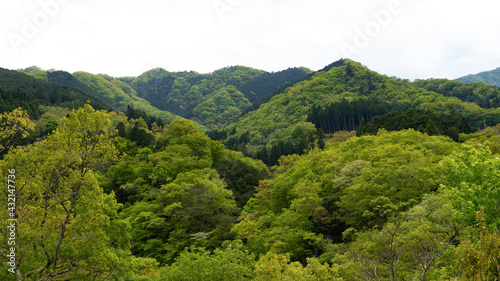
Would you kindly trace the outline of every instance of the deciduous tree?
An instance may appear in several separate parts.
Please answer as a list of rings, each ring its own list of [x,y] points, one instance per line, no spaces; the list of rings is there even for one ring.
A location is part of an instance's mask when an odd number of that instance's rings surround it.
[[[30,133],[34,131],[35,125],[30,119],[26,111],[22,111],[21,107],[10,112],[5,113],[0,115],[0,155],[8,149],[10,144],[15,140],[28,137]]]
[[[108,132],[109,120],[107,113],[94,110],[89,104],[83,109],[71,112],[69,118],[64,118],[54,133],[40,143],[12,150],[1,163],[2,178],[6,178],[6,169],[16,169],[16,200],[17,236],[16,245],[18,256],[16,263],[16,280],[24,280],[29,278],[46,279],[67,279],[76,280],[109,276],[117,258],[109,246],[109,239],[105,230],[110,221],[103,209],[104,195],[98,184],[94,170],[108,164],[115,154],[115,150]],[[27,121],[20,115],[21,121],[13,126],[26,127]],[[10,132],[21,132],[10,128]],[[4,228],[1,228],[5,238]],[[2,222],[6,221],[4,216]]]

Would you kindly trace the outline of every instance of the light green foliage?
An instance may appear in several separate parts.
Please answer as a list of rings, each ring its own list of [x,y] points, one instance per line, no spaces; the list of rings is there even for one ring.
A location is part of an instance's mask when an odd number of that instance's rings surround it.
[[[260,191],[255,196],[256,200],[252,201],[254,212],[243,216],[243,220],[234,226],[232,231],[236,233],[237,237],[241,238],[246,240],[248,245],[253,252],[263,254],[270,250],[280,253],[289,253],[294,261],[304,261],[313,253],[313,248],[318,246],[322,238],[309,231],[313,224],[303,215],[295,211],[284,209],[281,214],[276,214],[268,209],[271,206],[267,203],[270,201],[269,192],[266,187],[261,187]]]
[[[100,75],[95,75],[84,72],[74,72],[73,76],[99,94],[98,98],[105,102],[116,110],[126,110],[128,105],[132,106],[136,109],[142,110],[151,116],[155,116],[162,119],[166,122],[170,122],[180,117],[173,114],[167,111],[163,111],[153,106],[146,100],[138,96],[137,92],[125,82],[115,79],[110,82]]]
[[[409,130],[355,138],[342,143],[329,145],[324,151],[314,150],[304,157],[290,156],[282,158],[281,165],[276,168],[272,179],[262,183],[252,201],[246,207],[240,222],[234,226],[233,231],[238,237],[247,241],[249,247],[256,253],[264,253],[271,249],[279,253],[290,253],[292,260],[304,262],[306,257],[310,257],[312,249],[324,244],[324,239],[332,239],[337,243],[342,242],[342,233],[349,227],[354,227],[360,230],[368,230],[374,227],[380,231],[388,221],[418,203],[424,194],[437,190],[443,169],[439,162],[459,147],[447,137],[428,136],[413,130]]]
[[[199,132],[199,131],[191,121],[182,119],[173,121],[172,123],[166,126],[159,140],[159,145],[186,145],[193,151],[192,155],[201,159],[206,159],[212,163],[215,163],[220,160],[217,151],[220,151],[221,147],[219,143],[212,142],[207,136]]]
[[[208,231],[213,227],[213,223],[218,214],[229,213],[236,207],[230,191],[224,188],[224,184],[215,170],[206,169],[204,170],[196,170],[178,175],[175,181],[169,184],[162,186],[158,199],[165,208],[164,209],[168,216],[183,217],[182,219],[188,224],[191,229],[195,229],[200,232]]]
[[[141,116],[137,121],[136,125],[138,128],[142,128],[143,129],[148,130],[148,127],[146,122]]]
[[[110,82],[103,77],[98,75],[94,75],[90,73],[82,72],[74,72],[73,76],[99,94],[98,98],[110,105],[110,106],[115,107],[119,110],[126,110],[127,103],[131,103],[132,99],[126,95],[124,93],[121,89]],[[122,104],[119,102],[125,102]],[[124,99],[127,97],[129,99]]]
[[[144,73],[138,77],[126,82],[137,91],[138,95],[147,100],[156,107],[162,110],[166,110],[185,117],[189,117],[210,129],[216,129],[224,127],[240,115],[242,111],[251,105],[249,101],[251,95],[245,85],[262,76],[266,72],[246,67],[236,66],[221,69],[209,74],[200,74],[193,72],[180,72],[172,73],[160,68],[154,69]],[[236,89],[246,89],[244,94]]]
[[[384,221],[389,213],[396,210],[412,199],[418,200],[419,196],[436,189],[440,166],[438,162],[446,155],[451,153],[456,145],[445,138],[432,138],[417,132],[411,130],[407,131],[384,134],[374,137],[364,137],[348,141],[325,152],[313,153],[309,156],[308,164],[303,166],[302,171],[312,170],[314,172],[309,176],[304,172],[295,175],[303,179],[309,177],[316,177],[323,187],[322,196],[341,197],[337,205],[347,223],[353,226],[364,224],[376,223],[380,220]],[[278,182],[279,178],[289,178],[282,175],[277,177],[275,191],[289,185]],[[280,195],[276,197],[286,198],[294,195],[287,192],[286,196]],[[299,165],[292,170],[298,170]],[[292,186],[297,183],[291,182]]]
[[[299,262],[290,262],[290,256],[287,254],[277,254],[271,251],[266,254],[261,256],[255,267],[256,281],[271,281],[276,280],[299,281],[340,281],[345,280],[339,276],[337,264],[331,266],[327,263],[321,265],[316,258],[307,258],[307,266],[303,267]]]
[[[377,211],[379,216],[391,209],[396,210],[400,208],[405,208],[405,204],[413,200],[419,200],[422,195],[437,189],[441,167],[438,162],[445,156],[451,154],[457,146],[447,138],[439,137],[431,137],[412,130],[393,133],[383,133],[376,137],[364,137],[343,143],[339,147],[344,150],[344,161],[362,160],[370,162],[370,166],[363,167],[361,174],[352,180],[352,184],[341,191],[341,200],[338,204],[348,224],[361,226],[361,222],[374,226]],[[380,205],[374,201],[380,195],[390,200]],[[386,208],[383,212],[380,207]]]
[[[172,259],[187,246],[194,243],[201,245],[205,245],[218,237],[213,237],[211,232],[216,230],[224,221],[225,217],[232,215],[236,208],[236,204],[230,190],[225,189],[225,183],[219,177],[215,170],[206,169],[204,170],[196,170],[178,175],[175,181],[162,187],[157,198],[157,200],[163,208],[163,213],[165,217],[165,227],[160,231],[170,230],[166,234],[168,238],[164,247],[168,249],[167,258]],[[197,235],[203,233],[208,234],[200,237],[202,239],[196,239]]]
[[[153,173],[151,177],[153,180],[152,184],[157,186],[158,184],[170,182],[176,178],[179,173],[196,169],[203,169],[211,166],[211,160],[208,154],[202,155],[205,157],[197,157],[192,149],[186,144],[180,145],[171,145],[167,147],[161,152],[151,155],[151,159],[155,159],[157,162],[153,169]]]
[[[462,146],[455,156],[444,162],[445,172],[443,177],[445,182],[441,187],[441,192],[447,196],[457,211],[454,215],[468,226],[474,225],[476,213],[481,209],[484,209],[486,223],[490,226],[500,227],[500,219],[498,215],[500,208],[499,201],[500,203],[500,159],[496,156],[492,156],[488,147],[480,146],[478,150],[470,146]]]
[[[16,187],[15,191],[17,223],[16,239],[17,267],[15,275],[4,271],[0,274],[1,280],[34,280],[45,279],[56,280],[63,279],[74,280],[105,279],[128,280],[148,280],[155,275],[158,265],[155,259],[137,258],[130,254],[131,225],[129,221],[120,217],[119,213],[122,205],[117,203],[114,193],[104,194],[97,181],[98,176],[97,172],[107,167],[115,157],[116,153],[109,130],[110,125],[109,116],[106,112],[94,110],[89,104],[83,108],[72,112],[60,121],[60,126],[46,139],[34,145],[12,150],[0,164],[0,173],[3,178],[7,178],[7,170],[16,170],[12,185]],[[7,213],[2,214],[2,237],[7,237],[5,233]]]
[[[24,69],[18,70],[33,76],[39,79],[41,79],[47,81],[48,81],[47,74],[47,72],[36,66],[32,66]]]
[[[35,128],[35,124],[30,119],[26,111],[22,111],[21,107],[10,112],[5,113],[0,115],[0,153],[2,153],[9,148],[10,143],[18,139],[27,138],[29,134],[33,132]]]
[[[55,106],[46,106],[40,105],[40,109],[43,114],[40,118],[36,123],[34,135],[41,136],[46,136],[56,128],[61,120],[62,119],[69,114],[70,110],[61,107]]]
[[[456,259],[463,277],[463,280],[499,280],[500,276],[500,232],[498,227],[492,229],[487,226],[484,213],[481,209],[481,212],[478,212],[476,217],[479,229],[474,230],[472,239],[467,239],[461,243],[456,252]]]
[[[104,229],[109,239],[110,245],[113,247],[117,257],[112,269],[113,277],[119,280],[149,280],[158,275],[159,271],[158,270],[159,263],[153,258],[138,257],[132,256],[130,252],[132,235],[133,230],[131,222],[129,220],[121,218],[119,214],[123,205],[116,202],[115,195],[113,191],[111,194],[105,194],[104,198],[103,213],[109,218],[110,222]],[[144,218],[141,213],[139,217],[140,219]],[[147,250],[153,252],[155,248]]]
[[[225,245],[219,249],[214,250],[212,253],[202,248],[192,247],[182,252],[173,264],[162,268],[159,276],[160,280],[232,280],[236,281],[241,280],[253,280],[254,274],[253,270],[255,263],[255,257],[247,251],[243,250],[243,246],[241,242],[236,241]]]
[[[109,237],[104,233],[110,219],[103,211],[104,197],[102,189],[98,186],[94,170],[106,165],[114,156],[115,152],[108,134],[109,119],[105,112],[95,111],[87,104],[84,109],[71,112],[69,118],[63,119],[57,130],[44,141],[25,149],[17,148],[7,155],[2,163],[2,177],[6,178],[5,172],[9,169],[16,169],[16,183],[17,215],[19,222],[17,226],[18,268],[16,272],[17,280],[36,277],[41,278],[67,278],[78,280],[94,275],[99,276],[109,274],[117,258],[109,244]],[[5,216],[1,221],[6,222]]]
[[[224,127],[232,122],[241,115],[242,110],[250,106],[251,104],[246,97],[233,86],[229,86],[219,89],[215,95],[201,103],[193,110],[193,116],[196,121],[203,124],[208,128],[214,130]]]
[[[268,102],[264,104],[258,109],[247,114],[236,123],[227,127],[228,131],[238,127],[237,137],[244,133],[258,134],[262,137],[253,141],[249,144],[249,151],[255,151],[272,140],[285,140],[291,138],[289,128],[300,122],[306,121],[309,112],[313,106],[323,107],[334,102],[339,102],[343,99],[349,100],[374,98],[399,105],[403,111],[409,108],[425,110],[430,110],[437,114],[448,114],[461,111],[473,126],[482,126],[484,117],[489,125],[495,125],[500,119],[500,111],[496,109],[484,109],[475,104],[464,102],[455,97],[444,96],[440,94],[415,87],[410,83],[393,79],[370,71],[360,64],[346,59],[342,66],[332,68],[328,70],[315,73],[310,79],[295,84],[285,90],[282,94],[275,96]],[[350,69],[350,75],[346,74],[348,65]]]
[[[128,120],[124,114],[96,111],[88,105],[64,118],[65,111],[41,107],[45,113],[40,117],[50,136],[35,144],[13,149],[0,162],[0,177],[7,178],[8,169],[16,169],[16,190],[18,225],[16,250],[19,254],[17,280],[104,280],[459,280],[496,280],[498,273],[498,248],[500,160],[491,152],[497,149],[498,127],[458,138],[476,147],[461,145],[444,136],[433,136],[412,130],[389,132],[382,129],[375,135],[358,137],[346,132],[335,134],[323,150],[303,144],[306,155],[276,156],[271,177],[264,164],[232,151],[201,133],[195,123],[178,118],[162,128],[152,126],[151,145],[142,148],[115,133],[128,137],[134,128],[150,131],[142,118]],[[338,101],[375,98],[410,108],[428,109],[440,113],[463,112],[473,119],[495,120],[497,112],[414,87],[407,82],[379,75],[354,62],[348,61],[318,73],[286,90],[228,127],[227,133],[240,148],[249,143],[246,152],[252,153],[261,146],[277,147],[280,142],[297,145],[317,130],[313,124],[305,121],[312,106]],[[137,78],[114,78],[106,75],[74,74],[82,81],[118,107],[131,104],[136,108],[149,108],[146,97],[216,128],[226,126],[250,106],[248,85],[263,72],[234,66],[204,76],[193,72],[171,73],[161,69],[152,70]],[[19,122],[2,122],[5,138],[9,138],[17,128],[31,128],[27,118],[19,112]],[[428,82],[447,92],[460,86],[454,81]],[[7,214],[3,213],[0,231],[6,245]],[[0,279],[15,278],[2,272]]]
[[[163,241],[158,237],[161,237],[161,232],[165,230],[165,219],[161,215],[162,208],[159,204],[152,202],[138,202],[130,207],[125,209],[120,215],[120,218],[128,221],[132,227],[132,231],[130,232],[133,243],[131,250],[133,254],[141,257],[158,258],[164,253],[163,248]]]
[[[436,79],[420,80],[418,79],[413,82],[415,86],[419,87],[442,94],[445,96],[454,96],[464,101],[473,102],[484,108],[498,107],[500,90],[492,85],[481,82],[473,81],[459,81],[443,79]]]
[[[436,195],[427,195],[421,203],[412,208],[407,212],[402,213],[395,219],[379,228],[355,234],[355,239],[349,246],[348,255],[356,262],[353,264],[345,263],[344,267],[355,267],[358,276],[370,280],[396,280],[408,278],[412,280],[427,280],[426,276],[437,268],[439,273],[443,273],[441,257],[453,244],[458,243],[455,239],[461,228],[460,223],[452,218],[453,208],[446,198]]]
[[[137,92],[130,86],[126,83],[120,80],[114,79],[113,78],[110,82],[116,87],[135,100],[141,100],[138,96]]]
[[[129,250],[130,246],[131,234],[130,236],[131,227],[129,222],[125,220],[119,218],[118,213],[123,204],[117,203],[116,198],[114,192],[103,195],[103,213],[109,218],[110,222],[105,230],[114,248],[125,250]]]
[[[349,254],[355,262],[359,277],[363,277],[368,280],[398,280],[401,276],[400,267],[409,266],[406,264],[400,265],[402,259],[406,246],[405,238],[402,234],[402,226],[400,221],[395,223],[388,223],[380,230],[374,230],[359,233],[354,242],[350,244]]]
[[[500,124],[496,124],[498,125],[492,127],[488,127],[481,131],[472,134],[466,135],[462,135],[465,144],[472,145],[477,148],[482,144],[487,145],[492,153],[497,155],[500,154]]]
[[[463,228],[463,223],[455,219],[451,216],[455,211],[449,201],[441,195],[426,195],[421,203],[409,210],[406,214],[406,223],[410,230],[407,236],[407,253],[412,260],[418,265],[418,271],[420,280],[425,280],[426,276],[435,271],[442,271],[448,267],[451,259],[445,252],[453,253],[456,244],[458,243],[457,237]]]
[[[45,121],[50,120],[54,120],[58,121],[65,117],[69,114],[70,110],[61,107],[55,106],[49,106],[39,105],[40,109],[43,113],[40,119]]]
[[[339,158],[338,150],[330,150],[322,152],[318,150],[316,151],[312,151],[308,157],[300,159],[292,164],[285,164],[290,157],[286,157],[282,163],[289,167],[287,170],[283,171],[279,167],[280,174],[276,175],[270,184],[272,186],[272,190],[270,191],[273,202],[275,212],[279,212],[284,208],[289,208],[290,204],[299,196],[301,196],[299,192],[293,190],[296,185],[298,189],[300,185],[322,182],[328,184],[322,187],[325,188],[331,187],[331,183],[327,182],[333,179],[334,173],[338,172],[339,167],[335,160]],[[312,195],[314,198],[314,192],[318,193],[318,190],[312,189]]]
[[[133,155],[124,154],[120,161],[108,169],[106,178],[102,180],[105,190],[116,192],[119,202],[124,202],[125,206],[119,217],[129,222],[131,226],[132,253],[138,256],[154,258],[163,262],[172,262],[187,247],[193,245],[207,247],[211,249],[220,246],[222,242],[233,237],[229,232],[237,217],[237,205],[231,189],[236,189],[240,185],[258,184],[258,179],[264,176],[268,170],[263,163],[244,157],[241,153],[227,150],[222,144],[211,140],[199,131],[192,122],[185,120],[176,120],[165,127],[154,149],[146,148],[135,151]],[[256,174],[249,178],[236,179],[234,174],[240,175],[236,168]],[[237,167],[230,163],[238,163]],[[227,179],[220,176],[224,175]]]

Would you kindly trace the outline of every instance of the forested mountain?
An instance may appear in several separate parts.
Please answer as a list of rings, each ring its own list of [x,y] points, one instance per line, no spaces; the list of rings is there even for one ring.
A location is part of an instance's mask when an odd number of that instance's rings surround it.
[[[273,94],[280,88],[292,85],[296,81],[302,78],[311,71],[305,68],[294,68],[272,73],[241,66],[234,66],[220,69],[208,74],[199,74],[195,72],[169,72],[160,68],[153,69],[144,73],[138,77],[128,77],[116,78],[105,75],[98,75],[82,72],[76,72],[72,74],[62,71],[44,71],[36,67],[32,67],[21,70],[38,78],[75,88],[101,100],[113,108],[124,111],[127,105],[140,109],[150,115],[162,118],[165,122],[169,122],[177,118],[174,114],[190,119],[211,129],[219,129],[224,127],[235,120],[255,103]]]
[[[255,103],[265,98],[274,93],[280,88],[290,86],[307,75],[313,71],[303,67],[299,68],[291,68],[277,72],[265,72],[261,75],[254,79],[242,85],[237,87],[249,100],[250,102]]]
[[[440,79],[417,80],[412,83],[417,87],[421,88],[441,94],[444,96],[456,97],[465,102],[473,102],[483,108],[495,108],[500,107],[500,88],[483,82],[462,82],[454,80]]]
[[[147,72],[129,82],[139,95],[149,101],[155,106],[161,109],[170,111],[181,116],[187,116],[200,104],[216,94],[220,89],[230,86],[240,85],[264,73],[263,71],[244,67],[229,67],[214,72],[208,75],[199,74],[194,72],[186,72],[172,73],[160,68],[154,69]],[[234,104],[222,104],[219,106],[231,106],[235,107]],[[248,97],[245,98],[248,103]]]
[[[20,132],[9,136],[4,130],[4,135],[0,134],[0,139],[5,141],[9,144],[2,148],[0,144],[0,158],[9,151],[9,147],[14,147],[18,145],[26,145],[46,136],[52,132],[58,125],[58,120],[67,115],[70,110],[83,106],[87,103],[98,109],[111,109],[108,105],[93,97],[77,89],[49,82],[41,77],[37,78],[17,71],[9,70],[0,68],[0,114],[10,112],[19,112],[19,108],[26,112],[26,116],[22,119],[21,124],[27,124],[28,120],[34,121],[32,130],[29,133],[29,137],[21,139],[19,138],[23,133]],[[12,124],[10,118],[19,117],[23,115],[15,114],[0,120],[4,129],[6,129],[6,124]]]
[[[469,75],[456,79],[457,80],[463,83],[470,83],[480,81],[494,85],[500,87],[500,68],[497,68],[497,69],[489,71],[485,71],[477,74],[473,74]]]
[[[134,89],[139,96],[149,101],[153,106],[196,121],[210,129],[220,129],[232,122],[254,103],[274,93],[278,88],[289,85],[305,76],[310,70],[303,68],[291,68],[278,72],[271,73],[242,66],[234,66],[217,70],[209,74],[200,74],[193,72],[169,72],[160,68],[151,70],[136,78],[119,78]]]
[[[153,106],[147,101],[139,97],[136,92],[125,83],[116,79],[109,81],[104,76],[83,72],[76,72],[72,75],[82,83],[98,94],[100,99],[108,103],[117,110],[124,112],[129,105],[146,112],[147,114],[161,118],[166,122],[170,122],[177,118],[175,115],[167,111],[163,111]]]
[[[307,141],[308,137],[316,133],[318,127],[330,133],[342,130],[356,130],[363,118],[366,123],[375,116],[398,110],[403,112],[409,109],[416,109],[430,111],[439,116],[459,115],[464,117],[472,128],[482,128],[500,123],[500,109],[492,108],[498,100],[498,90],[485,84],[466,85],[462,88],[469,88],[477,96],[464,98],[456,88],[438,93],[417,87],[409,82],[380,75],[353,61],[346,59],[335,63],[328,67],[311,75],[306,79],[287,88],[280,94],[275,96],[268,102],[261,105],[257,110],[250,112],[218,134],[212,133],[229,145],[236,147],[250,155],[259,157],[265,148],[269,154],[274,144],[281,142],[290,143],[290,147]],[[454,96],[459,96],[468,101],[473,100],[479,103],[465,102]],[[435,81],[416,81],[419,85]],[[436,83],[443,83],[447,81],[436,81]]]
[[[94,97],[98,98],[100,97],[99,93],[94,90],[90,87],[84,83],[75,78],[73,75],[68,72],[62,71],[49,71],[45,73],[48,81],[54,83],[71,87],[77,89]]]
[[[153,106],[146,100],[138,96],[137,92],[124,82],[107,75],[99,75],[83,72],[76,72],[72,74],[62,71],[58,71],[52,70],[48,71],[44,71],[37,67],[30,67],[19,71],[27,73],[40,79],[46,80],[57,84],[71,87],[89,95],[105,103],[108,107],[118,111],[126,112],[128,105],[137,110],[140,110],[152,117],[158,118],[167,123],[182,117],[175,115],[170,112],[159,109]],[[200,128],[204,129],[201,125],[196,125]]]
[[[83,92],[71,87],[64,86],[34,78],[32,76],[16,71],[0,68],[0,91],[2,92],[1,113],[14,108],[20,106],[31,113],[35,119],[37,115],[35,108],[39,105],[55,105],[70,108],[78,107],[78,105],[82,105],[89,101],[91,105],[99,109],[108,109],[111,108],[99,100]]]
[[[381,130],[375,135],[357,137],[309,150],[307,154],[282,157],[271,173],[263,163],[227,149],[220,142],[212,141],[187,120],[176,120],[162,128],[149,131],[144,121],[125,118],[123,114],[95,111],[89,104],[69,114],[47,138],[33,145],[14,148],[0,161],[0,176],[11,179],[7,192],[19,202],[8,212],[1,213],[0,232],[6,244],[11,226],[8,218],[17,217],[16,246],[6,250],[14,259],[12,267],[4,254],[0,261],[17,270],[0,272],[1,280],[63,279],[70,280],[277,280],[410,280],[416,276],[421,280],[495,280],[500,263],[496,258],[500,247],[498,211],[500,159],[485,146],[474,147],[460,144],[445,136],[433,136],[410,129],[392,132]],[[111,127],[118,122],[123,124],[125,132],[140,128],[153,136],[153,142],[144,147],[114,134]],[[29,134],[33,125],[23,121],[25,117],[14,112],[0,115],[2,136],[9,135],[16,126]],[[469,141],[491,140],[500,134],[496,127],[485,133],[471,135]],[[0,200],[6,206],[10,197],[2,196]]]
[[[138,77],[119,78],[82,72],[44,71],[35,67],[24,70],[27,74],[0,69],[1,106],[0,119],[0,175],[6,187],[0,202],[9,209],[0,213],[1,264],[0,280],[295,280],[301,281],[322,280],[497,280],[500,273],[500,173],[500,116],[498,88],[481,82],[467,84],[441,79],[408,81],[381,75],[345,58],[313,73],[295,68],[274,74],[245,67],[229,67],[207,74],[154,69]],[[154,107],[145,97],[178,113],[201,121],[213,130],[206,133],[194,122]]]

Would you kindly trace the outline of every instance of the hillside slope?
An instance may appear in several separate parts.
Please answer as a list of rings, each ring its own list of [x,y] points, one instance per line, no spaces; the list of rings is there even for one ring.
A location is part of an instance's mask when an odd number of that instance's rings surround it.
[[[500,68],[498,68],[494,70],[481,72],[477,74],[473,74],[469,75],[456,79],[457,80],[463,83],[468,83],[480,81],[494,85],[500,87]]]
[[[500,109],[485,109],[472,102],[464,102],[456,97],[447,96],[416,87],[409,82],[384,76],[372,71],[356,62],[347,59],[337,62],[333,67],[313,73],[310,78],[295,84],[274,97],[267,103],[263,104],[256,110],[248,113],[237,122],[227,127],[226,132],[231,132],[220,137],[228,143],[233,143],[244,136],[245,150],[254,155],[266,145],[269,149],[272,145],[282,141],[286,141],[296,144],[303,141],[309,135],[315,131],[315,126],[308,121],[308,116],[314,107],[324,108],[334,103],[358,101],[367,104],[383,103],[391,106],[393,110],[405,111],[411,108],[423,110],[429,110],[439,115],[463,114],[472,126],[477,128],[485,125],[494,125],[500,122]],[[346,111],[346,115],[337,117],[346,119],[351,115],[356,114],[360,117],[367,113],[359,111]],[[350,130],[355,129],[359,124],[354,123]],[[357,118],[358,123],[362,118]]]
[[[116,110],[125,111],[129,105],[141,110],[150,115],[161,118],[167,122],[183,117],[202,125],[198,126],[201,130],[205,131],[203,125],[210,129],[215,130],[225,127],[251,108],[253,104],[270,97],[280,89],[291,85],[313,71],[306,68],[291,68],[277,72],[268,72],[247,67],[239,66],[226,67],[207,74],[201,74],[194,72],[170,72],[160,68],[151,69],[137,77],[125,77],[117,78],[101,74],[97,75],[85,72],[76,72],[72,74],[64,71],[45,71],[35,66],[20,70],[37,78],[63,85],[72,87],[99,99]]]
[[[109,106],[94,97],[74,88],[50,82],[42,79],[36,78],[30,75],[16,71],[0,68],[0,112],[10,111],[17,107],[22,107],[27,110],[31,117],[36,119],[40,113],[39,105],[54,106],[59,106],[67,108],[73,108],[81,106],[89,101],[94,108],[101,109],[109,109]]]
[[[500,107],[500,88],[484,82],[479,81],[477,82],[470,82],[464,83],[456,80],[440,79],[429,79],[425,80],[415,80],[413,83],[416,87],[423,88],[429,91],[433,91],[443,95],[456,97],[465,102],[473,102],[483,108],[493,108]]]
[[[140,96],[161,110],[166,110],[192,120],[196,121],[210,129],[219,129],[234,121],[254,103],[272,94],[279,88],[285,85],[289,85],[307,75],[310,71],[304,68],[291,68],[278,72],[271,73],[243,66],[233,66],[220,69],[208,74],[199,74],[195,72],[171,72],[158,68],[146,72],[136,78],[117,78],[129,84]]]
[[[173,114],[167,111],[161,110],[153,106],[147,101],[139,96],[137,92],[126,83],[122,81],[106,75],[97,75],[85,72],[76,72],[72,74],[64,71],[58,71],[52,70],[48,71],[44,71],[37,67],[31,67],[25,69],[19,70],[39,79],[36,80],[45,80],[60,85],[70,87],[86,94],[85,96],[91,96],[101,101],[109,108],[119,111],[125,112],[128,106],[144,111],[148,115],[160,118],[165,122],[170,122],[181,117]],[[198,128],[204,131],[207,129],[197,123]]]

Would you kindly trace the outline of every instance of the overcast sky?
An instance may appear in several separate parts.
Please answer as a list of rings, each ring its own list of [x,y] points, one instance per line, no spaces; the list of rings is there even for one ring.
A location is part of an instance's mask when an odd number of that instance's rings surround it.
[[[0,5],[0,67],[14,69],[36,65],[44,69],[104,73],[114,76],[136,76],[152,68],[160,67],[170,71],[193,70],[202,73],[208,73],[225,66],[242,65],[269,71],[279,71],[289,67],[302,66],[317,70],[341,58],[351,58],[382,74],[410,79],[435,77],[451,79],[500,67],[500,18],[498,14],[500,3],[495,0],[307,0],[70,0],[1,0]]]

